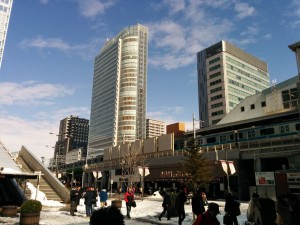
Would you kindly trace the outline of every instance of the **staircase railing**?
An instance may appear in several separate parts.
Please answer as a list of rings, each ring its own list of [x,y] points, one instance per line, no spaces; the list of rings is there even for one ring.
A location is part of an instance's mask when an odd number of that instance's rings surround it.
[[[70,202],[70,198],[69,191],[59,180],[58,178],[54,176],[48,168],[40,161],[24,146],[22,146],[20,151],[19,153],[19,157],[20,157],[26,162],[28,167],[33,171],[31,172],[37,171],[41,171],[42,175],[44,179],[49,185],[58,195],[63,201],[63,202],[68,203]]]

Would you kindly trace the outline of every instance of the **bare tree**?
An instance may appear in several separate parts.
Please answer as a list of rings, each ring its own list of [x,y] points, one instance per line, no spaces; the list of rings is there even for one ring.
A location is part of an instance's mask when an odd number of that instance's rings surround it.
[[[122,172],[123,178],[127,178],[128,180],[128,186],[133,187],[135,181],[139,180],[139,176],[138,169],[139,166],[144,166],[144,158],[142,154],[142,143],[141,141],[137,141],[132,143],[131,144],[127,149],[123,149],[122,153],[121,154],[121,160]]]

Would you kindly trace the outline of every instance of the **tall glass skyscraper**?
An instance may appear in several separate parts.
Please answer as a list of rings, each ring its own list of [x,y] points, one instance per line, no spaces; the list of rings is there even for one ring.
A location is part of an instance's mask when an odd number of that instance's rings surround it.
[[[145,139],[146,133],[146,98],[147,76],[148,38],[148,31],[147,27],[138,24],[124,29],[116,36],[112,39],[107,41],[95,59],[94,66],[94,73],[89,134],[88,147],[91,149],[103,149],[115,146],[119,143],[126,142],[132,142],[138,139]]]
[[[2,62],[6,38],[8,27],[11,11],[13,0],[0,0],[0,68],[2,64]]]

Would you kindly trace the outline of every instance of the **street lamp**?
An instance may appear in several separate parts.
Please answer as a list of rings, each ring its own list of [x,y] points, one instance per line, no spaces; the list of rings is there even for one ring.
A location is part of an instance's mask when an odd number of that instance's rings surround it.
[[[84,180],[86,173],[87,175],[86,171],[88,167],[88,149],[87,147],[86,153],[86,157],[85,161],[84,170],[82,174],[82,189],[84,185]]]
[[[141,181],[142,195],[141,197],[143,201],[144,189],[144,177],[150,174],[149,169],[149,167],[141,166],[138,167],[139,173],[141,176]]]
[[[193,135],[195,141],[196,139],[196,134],[195,125],[195,121],[199,121],[199,130],[201,128],[202,124],[204,121],[200,120],[196,120],[195,118],[195,114],[193,112],[193,129],[194,137]]]

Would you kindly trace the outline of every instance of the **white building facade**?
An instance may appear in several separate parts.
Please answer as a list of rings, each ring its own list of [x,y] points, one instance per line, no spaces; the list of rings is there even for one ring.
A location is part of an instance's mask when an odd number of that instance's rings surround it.
[[[3,58],[4,50],[6,39],[8,28],[10,17],[13,1],[14,0],[0,0],[0,66],[1,68]]]
[[[226,41],[223,40],[201,51],[197,55],[198,85],[199,113],[199,118],[203,121],[203,126],[207,127],[211,125],[216,124],[223,118],[236,106],[244,99],[249,96],[259,93],[270,86],[270,80],[268,72],[267,64],[263,61],[249,54]]]
[[[112,147],[122,142],[132,142],[138,139],[145,139],[146,133],[146,98],[147,76],[148,38],[148,28],[142,25],[138,24],[124,29],[117,36],[107,41],[95,59],[91,111],[88,149],[103,149]]]
[[[158,137],[159,136],[166,134],[166,126],[164,122],[162,121],[152,119],[148,118],[147,120],[146,118],[146,138]]]

